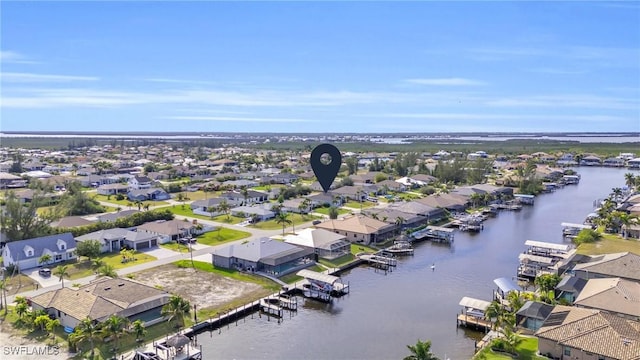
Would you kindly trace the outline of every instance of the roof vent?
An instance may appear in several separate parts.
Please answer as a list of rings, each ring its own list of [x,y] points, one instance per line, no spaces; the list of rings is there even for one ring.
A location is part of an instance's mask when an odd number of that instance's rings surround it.
[[[104,290],[107,291],[111,289],[111,287],[105,287]]]
[[[125,285],[124,283],[119,283],[118,286],[121,287]]]

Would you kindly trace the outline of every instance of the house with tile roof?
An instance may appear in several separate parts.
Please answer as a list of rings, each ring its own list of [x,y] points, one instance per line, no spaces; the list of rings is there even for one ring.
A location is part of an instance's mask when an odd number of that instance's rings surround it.
[[[76,241],[71,233],[64,233],[35,238],[9,242],[5,246],[2,252],[3,262],[4,267],[15,265],[21,270],[31,269],[39,266],[39,258],[46,254],[50,255],[52,260],[46,265],[50,264],[76,259],[75,251],[76,247]]]
[[[640,321],[640,283],[619,278],[601,278],[588,280],[582,290],[578,295],[574,302],[574,306],[602,310],[633,320]]]
[[[557,305],[548,316],[538,331],[534,334],[538,339],[538,352],[547,357],[557,359],[605,359],[636,360],[640,359],[640,322],[623,318],[603,311]]]
[[[145,322],[146,326],[162,320],[161,309],[169,300],[170,294],[165,291],[127,279],[103,277],[77,289],[65,288],[49,291],[31,298],[31,305],[34,310],[43,310],[52,317],[60,320],[62,327],[74,328],[83,320],[87,318],[97,322],[103,321],[112,315],[118,315],[133,321],[140,319]]]
[[[316,228],[328,230],[345,236],[348,241],[354,243],[373,244],[383,242],[396,234],[396,228],[395,224],[388,224],[382,221],[358,214],[358,215],[349,216],[342,218],[328,220],[316,225]]]
[[[592,256],[592,261],[575,265],[573,269],[575,276],[586,279],[618,277],[633,281],[640,282],[640,255],[630,252],[623,252]]]
[[[77,243],[90,240],[96,240],[100,242],[102,253],[111,252],[118,252],[124,248],[128,248],[138,250],[150,248],[158,245],[158,240],[159,236],[154,234],[143,231],[139,232],[121,228],[112,228],[89,233],[76,238]]]

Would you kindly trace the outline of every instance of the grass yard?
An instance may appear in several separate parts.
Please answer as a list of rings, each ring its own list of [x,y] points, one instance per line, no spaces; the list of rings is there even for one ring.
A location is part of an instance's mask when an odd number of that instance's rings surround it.
[[[184,216],[196,218],[204,220],[209,220],[222,223],[231,224],[237,224],[247,219],[238,217],[230,215],[228,216],[223,214],[212,218],[211,217],[197,214],[194,214],[189,205],[184,203],[184,207],[181,205],[175,205],[162,208],[170,210],[174,215],[179,216]]]
[[[122,262],[122,256],[118,253],[102,254],[99,258],[106,265],[111,265],[115,270],[119,269],[152,261],[157,260],[153,256],[142,253],[135,253],[134,257],[135,261],[129,261],[125,263]],[[69,275],[68,279],[72,280],[82,278],[87,276],[94,275],[96,270],[92,266],[92,262],[85,260],[81,262],[69,262],[65,264],[68,265],[67,272]],[[59,265],[51,266],[52,273],[54,273]]]
[[[354,255],[364,252],[369,253],[374,253],[378,250],[371,247],[365,245],[359,244],[351,244],[351,254]]]
[[[276,223],[275,219],[270,220],[258,222],[258,223],[250,225],[250,227],[259,229],[268,230],[282,229],[282,224]],[[290,213],[288,219],[293,222],[293,225],[299,225],[308,222],[321,218],[311,215],[302,215],[298,214]],[[293,226],[289,224],[284,228],[290,228]]]
[[[251,233],[232,229],[223,227],[219,227],[219,228],[213,231],[205,233],[197,237],[197,242],[206,245],[218,245],[234,241],[243,239],[251,236]]]
[[[34,280],[27,276],[22,274],[18,274],[14,276],[10,276],[7,273],[6,283],[7,295],[14,295],[19,293],[28,291],[35,290],[38,283]]]
[[[373,207],[377,205],[377,203],[370,202],[368,201],[359,202],[353,201],[348,201],[344,206],[349,208],[358,209],[362,208],[363,209],[369,208]]]
[[[405,201],[411,201],[413,200],[423,198],[419,195],[414,193],[398,193],[396,196],[402,200]]]
[[[263,185],[252,187],[251,186],[251,190],[253,190],[267,192],[271,190],[277,190],[277,189],[285,187],[284,185],[278,184],[272,184],[270,185]]]
[[[321,258],[319,259],[319,263],[329,268],[334,268],[342,266],[351,262],[356,259],[354,255],[350,253],[351,254],[346,254],[340,257],[330,260]]]
[[[160,244],[160,247],[170,250],[178,252],[189,252],[189,247],[186,245],[175,242],[169,242],[171,243]]]
[[[314,212],[329,216],[329,207],[321,207],[313,210],[313,212]],[[346,209],[341,208],[337,208],[339,216],[340,215],[351,213],[351,211]]]
[[[578,253],[588,255],[594,255],[610,253],[625,252],[631,252],[640,255],[640,241],[635,239],[628,239],[626,240],[620,236],[611,234],[603,234],[603,238],[599,241],[594,243],[585,243],[578,246],[577,251]]]
[[[288,284],[292,284],[303,279],[303,277],[296,275],[296,272],[293,272],[280,277],[278,278],[282,281]],[[306,269],[309,270],[319,272],[326,270],[323,266],[315,265]]]
[[[548,358],[536,355],[538,346],[538,339],[534,337],[524,337],[522,342],[516,348],[518,355],[517,359],[524,360],[544,360]],[[489,347],[485,347],[482,351],[478,352],[473,358],[475,360],[498,360],[507,359],[512,360],[513,357],[503,354],[498,353],[494,353]]]

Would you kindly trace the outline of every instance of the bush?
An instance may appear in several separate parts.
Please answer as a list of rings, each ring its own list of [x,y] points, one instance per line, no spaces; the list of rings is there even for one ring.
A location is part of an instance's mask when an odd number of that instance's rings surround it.
[[[116,200],[121,201],[125,199],[125,196],[122,194],[117,194],[116,196]]]
[[[583,243],[592,243],[598,241],[602,238],[602,234],[599,232],[595,230],[591,229],[582,229],[578,234],[573,240],[576,245],[579,245]]]

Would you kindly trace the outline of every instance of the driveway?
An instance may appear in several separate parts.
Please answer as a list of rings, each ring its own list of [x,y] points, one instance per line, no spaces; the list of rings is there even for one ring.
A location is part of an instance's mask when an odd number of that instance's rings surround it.
[[[22,271],[23,274],[38,282],[40,285],[40,287],[47,287],[57,285],[61,286],[61,284],[58,277],[52,274],[51,276],[45,277],[41,276],[38,272],[40,268],[35,268]]]
[[[158,259],[163,259],[171,257],[177,255],[181,254],[179,253],[159,246],[158,247],[150,248],[151,249],[137,250],[141,253],[147,254],[155,257]]]

